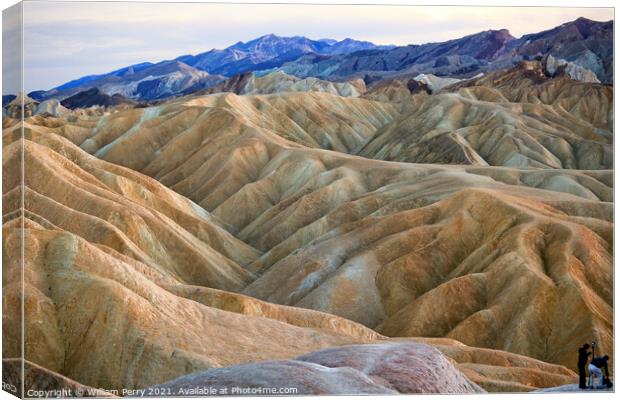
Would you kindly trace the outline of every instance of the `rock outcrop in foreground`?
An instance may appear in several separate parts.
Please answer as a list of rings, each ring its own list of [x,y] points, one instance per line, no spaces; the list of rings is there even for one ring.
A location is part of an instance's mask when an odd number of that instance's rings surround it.
[[[479,386],[469,381],[449,360],[433,347],[424,344],[412,342],[357,345],[331,348],[301,356],[293,360],[240,365],[231,367],[198,372],[157,386],[171,390],[172,395],[184,394],[196,388],[211,387],[217,390],[227,389],[228,393],[234,394],[235,388],[294,388],[293,394],[310,395],[349,394],[473,393],[485,392]]]
[[[452,339],[440,338],[416,338],[415,341],[431,345],[455,362],[461,372],[471,380],[489,392],[527,392],[542,387],[554,387],[576,382],[578,376],[566,367],[544,362],[520,355],[508,352],[490,349],[471,347]]]
[[[18,358],[2,359],[2,380],[4,385],[4,389],[19,397],[28,397],[32,398],[43,397],[114,397],[110,393],[91,387],[81,384],[57,373],[29,361],[23,361]],[[23,376],[25,396],[23,396],[21,384]]]

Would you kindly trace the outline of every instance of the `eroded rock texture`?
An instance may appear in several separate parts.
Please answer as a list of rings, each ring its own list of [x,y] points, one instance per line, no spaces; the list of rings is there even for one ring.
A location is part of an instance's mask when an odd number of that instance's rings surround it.
[[[446,86],[436,93],[412,92],[403,81],[376,84],[360,98],[310,90],[259,95],[216,94],[187,96],[147,108],[120,107],[35,115],[22,124],[8,118],[3,119],[3,340],[5,357],[19,357],[20,241],[23,237],[26,359],[85,385],[110,389],[150,387],[181,377],[179,385],[199,379],[226,386],[247,377],[247,384],[272,383],[270,371],[285,373],[306,393],[523,391],[575,383],[576,348],[595,338],[602,352],[613,353],[612,280],[613,239],[612,88],[542,73],[540,63],[534,62]],[[444,380],[425,368],[430,364],[446,371]],[[25,165],[24,187],[20,185],[20,159]],[[410,339],[429,346],[401,343]]]

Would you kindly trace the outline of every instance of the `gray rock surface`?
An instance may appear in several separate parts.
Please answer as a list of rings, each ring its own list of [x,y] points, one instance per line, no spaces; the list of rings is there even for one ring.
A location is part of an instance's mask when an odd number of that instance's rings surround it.
[[[146,392],[159,393],[163,389],[165,394],[177,395],[204,394],[210,391],[235,395],[288,394],[316,395],[325,394],[387,394],[410,393],[481,393],[485,391],[470,381],[441,353],[433,347],[421,343],[409,342],[395,343],[388,343],[346,346],[330,348],[301,356],[294,360],[276,361],[239,365],[202,371],[181,377],[154,387]],[[281,393],[268,392],[272,388],[293,388],[295,392]]]
[[[613,388],[609,389],[608,388],[591,390],[589,389],[583,390],[579,389],[578,384],[569,384],[565,385],[540,389],[533,392],[534,393],[581,393],[604,392],[613,392]]]
[[[35,107],[34,111],[34,115],[47,114],[56,117],[62,116],[67,114],[71,111],[60,104],[59,100],[55,99],[49,99],[42,102]]]
[[[563,59],[553,57],[551,54],[544,59],[544,66],[547,73],[552,76],[561,73],[565,73],[569,75],[571,79],[585,82],[600,83],[595,73],[590,70],[572,62],[569,62]]]

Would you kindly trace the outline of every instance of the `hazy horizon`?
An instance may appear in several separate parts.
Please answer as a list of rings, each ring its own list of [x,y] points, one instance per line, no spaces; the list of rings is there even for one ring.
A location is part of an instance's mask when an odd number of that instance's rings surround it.
[[[381,44],[405,45],[444,41],[491,29],[507,29],[516,37],[549,29],[580,17],[601,21],[613,20],[613,8],[545,8],[543,13],[539,7],[402,6],[338,5],[166,3],[88,3],[24,2],[24,16],[25,88],[27,92],[34,90],[47,90],[86,75],[101,74],[134,64],[169,60],[185,54],[197,54],[214,49],[222,49],[240,41],[245,42],[270,33],[280,36],[304,36],[315,40],[327,38],[338,40],[349,38]],[[13,93],[20,88],[13,77],[8,76],[3,82],[3,94]],[[5,23],[4,35],[10,35],[11,26]]]

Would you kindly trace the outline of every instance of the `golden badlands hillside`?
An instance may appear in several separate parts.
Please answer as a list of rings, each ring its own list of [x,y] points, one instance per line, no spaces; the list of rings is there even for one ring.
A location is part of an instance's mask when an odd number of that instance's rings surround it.
[[[332,387],[323,369],[360,365],[394,352],[395,365],[422,363],[438,349],[455,368],[446,382],[431,388],[413,388],[400,385],[416,376],[337,375],[355,392],[526,390],[575,382],[576,348],[595,338],[604,352],[613,352],[612,285],[613,189],[611,117],[601,104],[613,108],[605,86],[554,78],[544,78],[547,89],[528,101],[507,95],[508,88],[495,81],[443,89],[439,94],[411,94],[384,86],[360,99],[319,92],[285,92],[266,95],[217,94],[180,98],[157,106],[57,117],[38,115],[25,120],[23,148],[18,121],[3,120],[4,317],[4,355],[19,357],[18,307],[19,303],[20,193],[24,196],[25,231],[26,359],[87,386],[121,389],[158,385],[198,370],[203,372],[169,384],[176,388],[196,380],[222,384],[243,375],[260,381],[260,366],[221,367],[268,361],[275,372],[293,365],[316,381],[299,381],[303,393],[329,393]],[[364,361],[349,355],[346,345],[368,345]],[[19,162],[22,147],[26,176],[20,189]],[[513,81],[519,86],[528,77],[521,72]],[[341,345],[341,350],[312,353]]]
[[[368,157],[395,161],[547,168],[586,169],[611,169],[613,165],[613,88],[608,85],[575,81],[564,75],[553,78],[545,76],[540,62],[524,62],[508,71],[502,71],[454,84],[431,96],[424,92],[411,95],[403,82],[382,83],[366,94],[367,99],[390,100],[402,104],[403,112],[394,122],[383,127],[357,154]]]
[[[363,80],[359,79],[349,82],[332,82],[312,77],[303,79],[287,74],[280,70],[258,77],[253,72],[248,72],[234,76],[223,82],[211,88],[193,93],[194,95],[201,94],[209,94],[221,92],[230,92],[243,95],[252,94],[267,94],[283,92],[308,92],[313,91],[330,93],[342,96],[358,97],[366,91],[366,87]]]
[[[24,197],[25,211],[25,352],[35,376],[46,376],[46,382],[63,382],[52,371],[88,386],[108,389],[143,388],[193,372],[242,363],[293,358],[314,350],[355,343],[389,343],[387,338],[357,323],[321,312],[269,303],[237,293],[215,289],[219,286],[239,290],[244,277],[255,277],[245,268],[260,254],[225,231],[218,220],[199,206],[167,189],[155,181],[130,170],[96,159],[56,134],[26,125],[24,147],[26,169]],[[566,368],[503,352],[471,348],[457,342],[430,343],[457,363],[454,379],[474,391],[479,391],[469,381],[491,390],[527,390],[573,382],[574,374]],[[20,143],[17,129],[8,129],[4,136],[4,265],[4,348],[6,356],[19,357],[19,239],[19,165]],[[373,386],[363,376],[352,376],[351,386],[370,393]],[[201,254],[207,254],[219,263],[196,270],[202,262],[186,263],[189,256],[198,261]],[[424,390],[453,391],[450,386],[435,386]],[[313,393],[322,388],[319,381],[307,391]],[[411,344],[404,357],[412,351],[420,353],[420,349]],[[173,247],[172,236],[179,237],[179,242]],[[430,352],[431,359],[443,362]],[[380,347],[372,351],[391,351]]]

